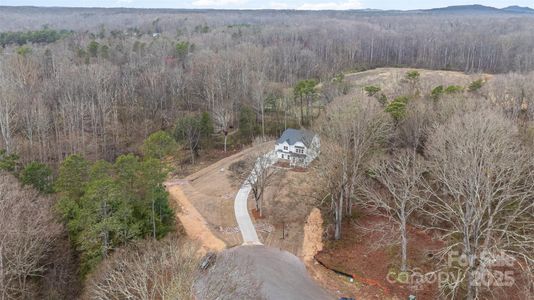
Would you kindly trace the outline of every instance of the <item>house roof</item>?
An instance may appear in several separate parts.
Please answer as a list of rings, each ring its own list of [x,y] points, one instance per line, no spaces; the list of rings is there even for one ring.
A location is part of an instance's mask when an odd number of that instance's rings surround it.
[[[301,130],[293,129],[289,128],[284,131],[282,135],[276,142],[277,144],[281,144],[285,142],[286,142],[290,145],[293,145],[298,142],[301,142],[308,147],[309,147],[315,135],[313,132],[306,130]]]

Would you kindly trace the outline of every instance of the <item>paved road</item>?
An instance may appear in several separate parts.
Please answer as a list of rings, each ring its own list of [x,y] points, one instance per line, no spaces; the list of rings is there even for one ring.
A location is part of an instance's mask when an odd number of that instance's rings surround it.
[[[313,280],[307,272],[305,265],[294,255],[286,251],[261,245],[248,245],[229,248],[218,254],[217,262],[211,266],[212,270],[199,277],[193,286],[195,290],[196,299],[202,300],[218,296],[222,299],[255,299],[278,300],[317,300],[338,299],[331,295]],[[200,291],[217,291],[217,294],[206,297]]]
[[[260,167],[261,165],[268,166],[272,166],[277,160],[275,151],[274,150],[264,155],[263,159],[268,160],[266,161],[259,157],[249,177],[241,187],[236,196],[234,204],[234,209],[235,215],[243,240],[243,245],[262,245],[259,239],[253,223],[248,212],[248,197],[252,189],[250,182],[254,182],[256,177],[256,172]]]

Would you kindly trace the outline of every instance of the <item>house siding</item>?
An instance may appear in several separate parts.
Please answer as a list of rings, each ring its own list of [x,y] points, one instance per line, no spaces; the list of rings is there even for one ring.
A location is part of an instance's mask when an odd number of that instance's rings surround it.
[[[297,142],[293,145],[289,145],[287,142],[279,143],[275,144],[275,150],[278,158],[281,159],[289,160],[291,165],[306,166],[314,160],[319,155],[320,141],[317,135],[313,138],[309,148],[303,142]],[[297,147],[303,149],[305,153],[301,154],[297,154]]]

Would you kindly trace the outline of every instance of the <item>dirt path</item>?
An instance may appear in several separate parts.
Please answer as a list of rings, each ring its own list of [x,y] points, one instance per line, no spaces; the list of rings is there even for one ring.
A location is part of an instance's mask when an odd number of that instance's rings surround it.
[[[191,203],[183,192],[180,185],[184,181],[177,180],[166,183],[166,186],[172,200],[179,204],[182,210],[176,213],[176,214],[183,225],[187,234],[191,239],[196,240],[200,243],[203,250],[206,251],[221,251],[226,248],[226,244],[214,235],[208,227],[206,222],[202,216]]]

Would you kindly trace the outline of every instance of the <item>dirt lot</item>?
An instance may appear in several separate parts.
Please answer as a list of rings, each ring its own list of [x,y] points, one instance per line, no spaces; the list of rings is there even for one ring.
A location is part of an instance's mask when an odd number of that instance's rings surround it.
[[[205,161],[201,169],[183,178],[176,174],[174,179],[182,182],[179,186],[185,197],[203,218],[205,225],[215,237],[223,241],[228,246],[233,246],[241,244],[241,236],[235,220],[234,211],[234,199],[236,194],[239,189],[239,185],[233,181],[229,174],[228,168],[233,163],[251,157],[255,157],[275,145],[272,141],[252,147],[248,148],[242,151],[221,159],[209,165]]]
[[[316,200],[312,197],[309,178],[311,170],[305,172],[297,171],[290,169],[278,168],[277,174],[274,185],[268,188],[265,196],[264,211],[264,218],[255,222],[266,224],[269,230],[265,230],[259,231],[260,239],[265,245],[285,250],[301,257],[303,256],[302,246],[305,234],[304,227],[309,214],[316,204]],[[248,203],[253,203],[254,199],[250,199]]]
[[[446,87],[450,85],[468,86],[473,80],[481,79],[490,80],[492,76],[488,74],[467,74],[459,72],[447,71],[437,71],[420,69],[404,68],[381,68],[357,73],[347,74],[345,77],[347,82],[349,82],[352,88],[351,95],[364,95],[363,87],[373,85],[380,87],[385,94],[390,98],[409,94],[410,87],[405,78],[407,71],[417,70],[420,74],[418,86],[419,91],[423,94],[430,94],[431,90],[437,86],[442,85]]]
[[[176,214],[187,235],[193,240],[197,240],[200,244],[203,252],[214,251],[220,251],[226,248],[225,243],[214,235],[212,233],[209,229],[203,217],[189,201],[183,192],[181,186],[185,182],[176,180],[167,182],[166,184],[171,200],[176,204],[180,206]]]
[[[178,178],[180,182],[179,189],[197,212],[203,217],[204,227],[209,229],[216,238],[222,240],[229,247],[241,244],[241,236],[234,215],[234,200],[239,187],[243,182],[243,178],[238,178],[229,169],[233,163],[241,161],[251,161],[261,153],[268,151],[273,148],[275,143],[271,141],[245,150],[222,159],[184,178]],[[278,168],[273,185],[267,188],[264,199],[264,217],[260,219],[253,218],[260,239],[265,245],[286,250],[298,256],[303,256],[302,247],[304,236],[304,226],[309,213],[313,209],[315,201],[309,191],[310,190],[308,177],[311,175],[306,171],[283,168]],[[251,212],[255,209],[253,195],[249,197],[249,208]]]

